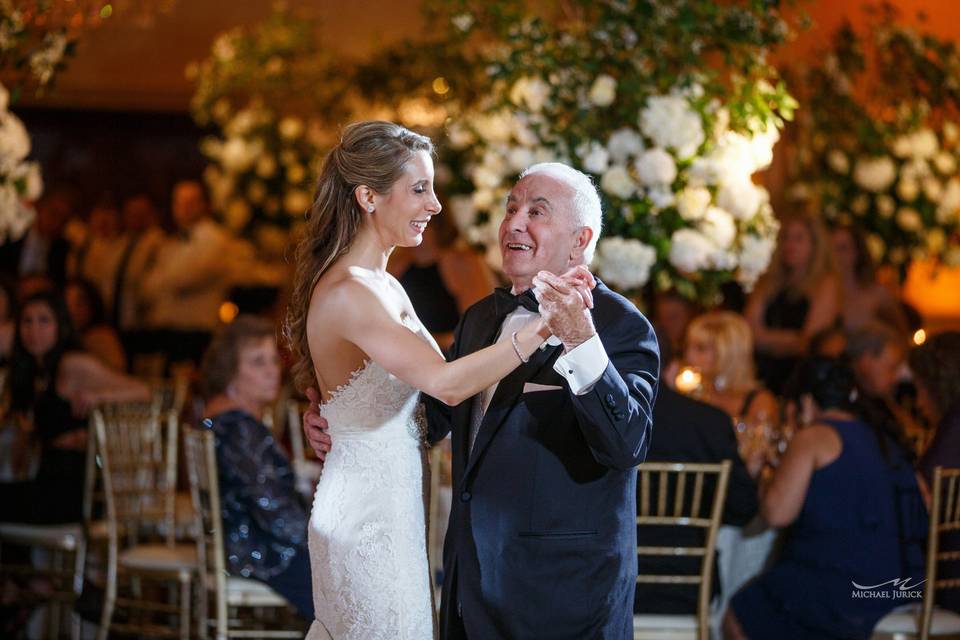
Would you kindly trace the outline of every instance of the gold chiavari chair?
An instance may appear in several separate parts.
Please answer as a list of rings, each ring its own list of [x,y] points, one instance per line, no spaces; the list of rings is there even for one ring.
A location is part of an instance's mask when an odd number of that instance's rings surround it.
[[[650,584],[679,584],[696,585],[698,589],[697,611],[689,615],[638,614],[634,616],[634,639],[657,640],[688,638],[707,640],[709,636],[710,601],[716,541],[728,485],[731,461],[724,461],[719,464],[652,462],[639,465],[638,494],[639,500],[637,522],[638,527],[693,527],[703,531],[703,544],[694,546],[638,546],[638,556],[692,557],[700,559],[700,575],[639,574],[636,582]]]
[[[213,433],[206,430],[187,429],[184,433],[185,452],[192,497],[195,507],[196,527],[200,534],[197,538],[197,553],[201,575],[199,607],[200,637],[207,638],[209,630],[213,629],[217,640],[232,638],[302,638],[304,632],[297,623],[283,629],[241,628],[242,622],[236,614],[243,608],[282,610],[289,614],[287,601],[263,583],[237,576],[228,576],[226,570],[217,468]],[[208,614],[211,600],[213,604],[213,615]]]
[[[872,636],[874,640],[897,640],[939,638],[960,638],[960,615],[935,606],[936,594],[949,589],[960,589],[960,579],[937,578],[940,563],[960,562],[960,549],[943,549],[943,534],[960,536],[960,468],[946,468],[939,466],[934,469],[926,560],[926,579],[922,605],[912,605],[898,610],[884,617],[877,625]]]
[[[104,640],[110,631],[141,635],[190,637],[191,586],[197,567],[196,548],[192,545],[176,545],[174,539],[174,519],[178,421],[171,411],[163,415],[153,403],[127,403],[96,408],[93,415],[106,511],[108,542],[105,598],[98,640]],[[175,587],[180,597],[164,602],[147,596],[143,590],[145,581],[149,586],[164,584]],[[168,623],[156,623],[154,618],[159,615],[175,616],[178,622],[174,631]],[[120,594],[120,577],[127,578],[130,596]]]

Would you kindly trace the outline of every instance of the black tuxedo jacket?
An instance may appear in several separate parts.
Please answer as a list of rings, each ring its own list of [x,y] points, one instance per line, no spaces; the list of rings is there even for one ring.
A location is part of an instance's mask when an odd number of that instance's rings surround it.
[[[504,638],[631,638],[633,601],[637,571],[635,513],[636,465],[643,461],[650,443],[659,364],[658,344],[651,325],[632,303],[599,283],[594,292],[593,321],[610,362],[599,381],[584,396],[573,395],[565,379],[551,368],[562,352],[562,346],[543,348],[499,384],[479,428],[473,451],[469,452],[469,432],[475,397],[451,408],[431,399],[426,400],[432,440],[442,438],[452,429],[453,501],[444,550],[444,582],[440,624],[442,638],[462,638],[464,629],[471,639]],[[461,357],[493,343],[501,326],[491,295],[468,309],[456,331],[451,357]],[[523,392],[527,382],[558,388]]]

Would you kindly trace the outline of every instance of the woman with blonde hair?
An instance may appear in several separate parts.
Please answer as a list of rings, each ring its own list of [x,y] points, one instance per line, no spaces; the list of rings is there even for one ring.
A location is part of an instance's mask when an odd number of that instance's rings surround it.
[[[719,408],[730,416],[736,428],[741,454],[747,462],[752,476],[758,473],[763,462],[762,451],[756,444],[766,438],[765,428],[777,418],[778,404],[775,396],[757,381],[753,361],[753,342],[749,324],[738,314],[726,310],[702,314],[693,320],[687,330],[685,357],[686,364],[699,368],[702,378],[701,400]]]
[[[760,280],[748,299],[745,314],[752,330],[755,345],[758,376],[771,391],[777,394],[782,393],[784,385],[801,357],[805,354],[811,337],[834,324],[839,316],[839,299],[840,287],[835,271],[830,243],[823,227],[818,219],[810,215],[790,216],[782,221],[778,245],[769,270]]]

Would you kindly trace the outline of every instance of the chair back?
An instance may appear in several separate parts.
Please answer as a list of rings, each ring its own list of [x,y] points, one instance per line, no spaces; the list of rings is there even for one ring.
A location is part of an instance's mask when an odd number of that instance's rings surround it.
[[[97,450],[99,456],[110,537],[116,539],[118,523],[122,523],[128,535],[128,543],[135,544],[138,536],[146,532],[162,535],[169,546],[174,545],[175,523],[175,498],[178,433],[178,420],[172,412],[162,413],[153,403],[119,403],[97,407],[93,413]]]
[[[226,569],[221,514],[219,486],[213,433],[209,430],[185,429],[184,434],[185,455],[191,495],[193,501],[199,566],[202,573],[201,584],[201,601],[205,606],[209,599],[209,593],[213,590],[217,638],[227,637],[228,611],[226,593]],[[207,617],[204,613],[201,624],[207,624]]]
[[[709,607],[717,533],[727,492],[731,462],[727,460],[717,464],[658,462],[643,463],[638,467],[639,476],[637,526],[693,527],[703,530],[703,544],[695,546],[650,546],[638,545],[638,556],[696,557],[700,559],[700,575],[639,574],[636,582],[651,584],[685,584],[698,586],[698,638],[707,640],[709,632]]]
[[[943,535],[953,531],[955,535],[960,535],[960,486],[960,468],[947,468],[938,465],[934,470],[927,554],[926,579],[922,615],[919,627],[921,640],[926,640],[930,634],[936,594],[940,590],[960,588],[960,579],[943,579],[937,578],[938,565],[942,562],[960,562],[960,549],[943,550]]]

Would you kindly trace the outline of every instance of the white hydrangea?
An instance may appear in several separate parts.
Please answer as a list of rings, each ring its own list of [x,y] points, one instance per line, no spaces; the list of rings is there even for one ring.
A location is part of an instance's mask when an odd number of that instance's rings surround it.
[[[890,196],[886,194],[882,194],[876,197],[876,204],[877,210],[881,217],[890,218],[894,213],[896,206],[895,200]]]
[[[523,106],[535,113],[540,112],[546,104],[550,96],[551,90],[551,86],[538,76],[526,76],[520,78],[514,83],[509,95],[511,102],[519,106]]]
[[[723,250],[729,249],[737,236],[737,228],[735,220],[731,214],[723,209],[715,206],[709,206],[706,211],[703,218],[699,223],[700,231],[713,242],[716,247]]]
[[[638,155],[644,148],[643,140],[640,134],[631,128],[623,127],[613,132],[610,137],[607,143],[607,148],[614,163],[625,164],[629,157]]]
[[[641,112],[639,122],[641,131],[659,147],[673,149],[679,159],[684,160],[693,156],[705,139],[701,115],[691,107],[687,99],[674,95],[650,97]]]
[[[676,164],[672,156],[661,148],[653,148],[642,153],[635,161],[634,168],[641,183],[648,186],[672,184],[677,176],[677,169]]]
[[[926,128],[917,131],[911,134],[911,150],[914,157],[926,159],[931,158],[936,154],[939,149],[939,143],[936,134],[931,130]]]
[[[938,203],[942,197],[943,189],[942,183],[935,177],[931,175],[923,179],[921,186],[925,197],[930,201],[934,203]]]
[[[923,226],[923,221],[918,211],[910,207],[903,207],[896,213],[896,221],[899,227],[905,231],[919,231]]]
[[[534,163],[534,154],[529,148],[520,146],[514,146],[508,152],[506,158],[507,163],[512,171],[517,173],[521,172]]]
[[[221,150],[221,163],[226,170],[233,173],[242,173],[250,169],[262,152],[262,145],[257,143],[248,141],[240,137],[230,137],[224,143]]]
[[[653,213],[657,213],[661,210],[674,205],[676,201],[675,195],[669,185],[657,185],[647,188],[646,195],[653,205]]]
[[[503,109],[495,112],[481,113],[472,118],[471,125],[475,132],[484,140],[493,143],[504,143],[508,142],[513,132],[514,123],[510,111]]]
[[[597,254],[599,275],[610,284],[623,289],[635,289],[644,286],[649,279],[651,269],[656,262],[657,256],[654,248],[635,239],[630,239],[619,237],[610,237],[601,240],[598,245]]]
[[[593,141],[588,145],[581,145],[577,150],[581,160],[583,168],[588,172],[597,175],[601,175],[605,172],[609,165],[610,159],[610,154],[607,148],[598,142]]]
[[[668,258],[671,264],[679,270],[688,273],[696,272],[710,267],[712,263],[711,258],[713,253],[717,251],[712,241],[696,229],[684,228],[674,232],[671,238],[670,250]]]
[[[738,260],[739,267],[736,274],[737,282],[749,292],[759,278],[768,268],[775,248],[775,240],[773,236],[765,237],[746,233],[742,238]]]
[[[892,159],[886,155],[876,157],[861,157],[856,162],[853,175],[854,181],[863,188],[874,193],[879,193],[887,190],[896,178],[896,168]]]
[[[717,193],[717,204],[734,215],[739,220],[748,220],[754,216],[760,207],[768,198],[766,190],[757,186],[748,178],[739,178],[722,184]]]
[[[949,177],[955,175],[957,171],[957,162],[955,157],[950,153],[945,151],[941,151],[934,157],[933,162],[936,169],[943,175]]]
[[[677,195],[676,202],[678,211],[683,219],[690,221],[700,219],[704,214],[711,201],[711,193],[707,188],[701,187],[695,187],[687,186]]]
[[[626,199],[635,194],[637,186],[629,174],[625,166],[615,165],[607,170],[601,178],[600,185],[602,190],[607,193],[622,199]]]
[[[842,150],[834,149],[827,153],[827,164],[832,170],[839,174],[848,174],[850,167],[849,159]]]
[[[897,195],[904,201],[911,202],[917,198],[920,190],[920,186],[915,178],[905,175],[899,181],[896,188]]]
[[[600,74],[593,83],[590,89],[588,96],[590,102],[599,107],[606,107],[613,103],[616,97],[617,82],[615,78],[607,74]]]
[[[936,213],[937,223],[947,225],[960,220],[960,178],[954,177],[947,182],[937,208]]]

